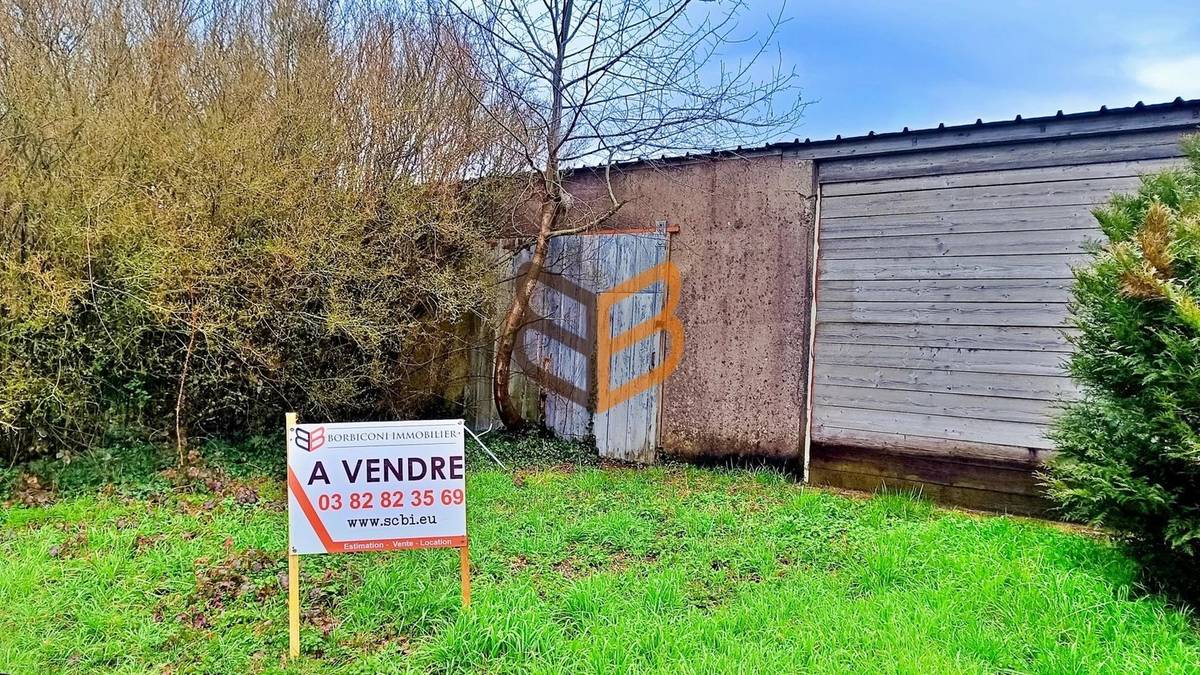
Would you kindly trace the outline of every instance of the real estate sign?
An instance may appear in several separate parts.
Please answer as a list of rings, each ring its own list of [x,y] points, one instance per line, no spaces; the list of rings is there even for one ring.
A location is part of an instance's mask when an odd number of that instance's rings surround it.
[[[461,419],[432,421],[308,424],[288,424],[289,549],[293,555],[427,548],[467,547],[464,423]]]

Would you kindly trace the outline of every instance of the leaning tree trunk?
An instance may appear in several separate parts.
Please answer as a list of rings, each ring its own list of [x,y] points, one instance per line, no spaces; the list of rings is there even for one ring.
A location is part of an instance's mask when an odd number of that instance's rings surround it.
[[[527,273],[520,279],[499,333],[493,373],[493,397],[500,419],[507,429],[516,430],[524,427],[527,423],[518,407],[514,404],[509,390],[512,356],[520,329],[528,311],[533,291],[544,267],[552,233],[561,213],[561,199],[554,196],[546,198],[542,205],[539,231]]]
[[[568,1],[561,16],[562,23],[556,34],[556,58],[552,69],[550,118],[546,127],[547,154],[545,167],[541,173],[543,196],[540,208],[539,230],[528,272],[519,282],[501,328],[494,362],[493,397],[502,422],[507,429],[516,430],[525,426],[526,421],[513,402],[509,390],[511,374],[511,359],[519,332],[528,310],[533,291],[543,269],[551,238],[563,214],[563,195],[558,168],[558,156],[563,119],[563,68],[572,4]]]

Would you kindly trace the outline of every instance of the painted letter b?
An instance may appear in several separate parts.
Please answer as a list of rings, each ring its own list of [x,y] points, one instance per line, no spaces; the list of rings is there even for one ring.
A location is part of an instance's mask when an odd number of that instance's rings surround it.
[[[680,273],[670,262],[664,262],[637,275],[600,294],[597,300],[597,388],[596,413],[601,413],[662,382],[678,366],[683,354],[683,327],[675,313],[679,303]],[[632,378],[614,388],[611,387],[611,360],[613,355],[658,332],[666,332],[670,342],[666,357],[647,372]],[[611,336],[611,309],[618,302],[655,283],[665,283],[666,300],[662,311],[615,336]]]

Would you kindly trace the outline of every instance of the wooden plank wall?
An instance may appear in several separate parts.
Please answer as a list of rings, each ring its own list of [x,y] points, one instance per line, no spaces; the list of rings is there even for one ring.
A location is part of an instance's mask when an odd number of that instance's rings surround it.
[[[589,387],[593,344],[588,345],[589,353],[580,353],[567,344],[547,337],[541,330],[543,324],[533,323],[522,334],[523,346],[531,361],[551,374],[586,391]],[[569,236],[552,239],[543,277],[558,276],[592,294],[600,282],[595,271],[596,243],[579,236]],[[591,434],[591,413],[585,406],[549,389],[539,380],[539,373],[525,373],[541,396],[542,422],[560,437],[581,440]],[[586,307],[577,301],[540,283],[531,299],[532,310],[565,333],[585,337],[589,335],[589,328],[596,320],[591,314],[593,307]],[[533,253],[527,248],[514,262],[515,274]]]
[[[1024,461],[1052,447],[1044,434],[1060,400],[1075,396],[1075,387],[1060,368],[1069,351],[1064,329],[1073,266],[1085,260],[1082,246],[1100,236],[1090,210],[1116,192],[1135,189],[1140,175],[1177,164],[1179,131],[1149,131],[1128,134],[960,148],[835,160],[818,163],[821,192],[812,440],[823,444],[891,449],[950,457]]]
[[[662,394],[660,386],[654,386],[591,416],[598,453],[602,457],[640,463],[654,463],[657,454],[659,414]],[[581,235],[584,240],[597,243],[596,268],[602,280],[598,286],[600,293],[664,262],[667,254],[667,236],[664,232],[651,234]],[[614,298],[609,311],[610,339],[622,334],[643,322],[649,320],[661,311],[666,297],[666,285],[657,283]],[[662,335],[655,334],[609,356],[609,388],[615,388],[652,370],[662,357]]]
[[[622,282],[667,260],[667,233],[587,234],[557,237],[551,241],[545,272],[531,299],[531,311],[542,320],[530,320],[519,335],[525,362],[515,357],[510,392],[527,420],[541,423],[561,437],[582,440],[594,435],[600,456],[644,463],[654,462],[657,447],[661,386],[652,387],[595,415],[588,404],[547,384],[550,376],[594,396],[596,300],[586,304],[552,285],[572,286],[582,294],[595,297]],[[491,397],[492,344],[486,336],[472,353],[472,387],[468,389],[467,415],[475,428],[489,428],[499,424]],[[611,338],[658,314],[666,298],[662,284],[653,284],[612,302],[609,315]],[[610,389],[651,370],[662,357],[661,335],[656,334],[610,356]],[[504,287],[499,308],[506,308],[515,280],[531,257],[531,249],[518,250],[510,263],[512,275]]]

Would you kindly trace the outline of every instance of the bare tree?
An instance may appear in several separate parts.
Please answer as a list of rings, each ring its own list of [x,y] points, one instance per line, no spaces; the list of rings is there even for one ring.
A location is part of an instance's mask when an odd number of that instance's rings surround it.
[[[651,152],[675,152],[765,139],[794,127],[803,109],[794,72],[774,68],[761,75],[759,68],[781,22],[776,16],[762,35],[738,36],[736,32],[746,7],[743,2],[701,2],[694,0],[448,0],[439,9],[465,18],[490,68],[463,76],[488,78],[481,90],[498,92],[495,101],[481,101],[505,129],[507,140],[526,161],[538,210],[529,272],[519,281],[499,329],[494,366],[493,394],[502,422],[511,429],[526,423],[509,396],[511,360],[517,337],[553,237],[584,232],[613,217],[623,206],[609,180],[613,161]],[[608,204],[598,211],[571,210],[571,195],[564,189],[564,171],[584,163],[605,164]],[[750,53],[731,64],[724,60],[731,48]],[[515,101],[523,114],[512,114]]]

